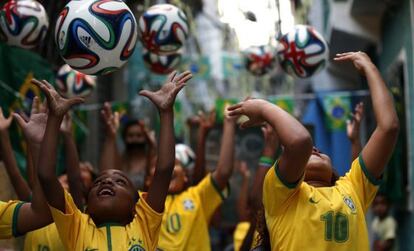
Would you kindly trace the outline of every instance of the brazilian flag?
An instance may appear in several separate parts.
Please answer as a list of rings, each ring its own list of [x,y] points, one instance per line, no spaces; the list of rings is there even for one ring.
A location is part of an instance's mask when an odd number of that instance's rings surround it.
[[[29,111],[32,100],[35,95],[40,95],[40,90],[30,82],[32,78],[45,79],[54,85],[54,74],[51,65],[39,55],[28,50],[9,46],[0,42],[0,104],[4,112],[8,115],[13,111],[17,111],[19,110],[27,112]],[[24,170],[26,166],[25,155],[26,157],[26,147],[25,142],[23,139],[21,130],[14,123],[10,131],[11,141],[16,155],[16,159],[21,170]]]
[[[216,109],[216,122],[221,123],[224,121],[224,110],[226,106],[231,105],[237,104],[239,101],[240,100],[234,98],[232,99],[218,99],[217,98],[215,107]]]
[[[294,99],[291,97],[280,97],[276,98],[272,98],[268,101],[278,106],[290,114],[292,114],[294,113],[295,103]]]
[[[330,93],[332,94],[322,94],[319,98],[323,108],[325,115],[325,123],[327,128],[331,131],[346,131],[346,122],[351,112],[351,100],[350,95],[346,94],[336,94]]]

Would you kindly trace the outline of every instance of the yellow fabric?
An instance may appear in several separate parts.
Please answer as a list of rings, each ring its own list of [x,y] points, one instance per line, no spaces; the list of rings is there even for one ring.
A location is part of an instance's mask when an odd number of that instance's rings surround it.
[[[86,251],[104,251],[147,250],[154,251],[158,240],[159,231],[161,226],[162,214],[155,212],[145,201],[146,193],[142,196],[136,205],[136,214],[132,222],[125,226],[121,226],[113,224],[107,224],[103,226],[97,227],[89,216],[81,212],[76,206],[71,196],[65,190],[66,212],[64,213],[57,209],[50,207],[52,215],[62,241],[67,250]]]
[[[365,213],[377,192],[378,186],[374,185],[377,181],[368,179],[369,175],[360,156],[353,162],[350,170],[345,176],[340,178],[333,187],[326,187],[316,188],[301,181],[297,184],[287,184],[283,182],[277,173],[277,165],[266,174],[263,190],[263,200],[267,225],[273,250],[311,251],[316,250],[320,251],[329,250],[342,251],[356,250],[360,251],[369,250],[369,243],[365,217]]]
[[[163,218],[162,226],[158,245],[159,249],[166,251],[210,251],[210,241],[208,231],[208,225],[211,218],[218,206],[222,203],[223,199],[229,193],[226,188],[222,194],[217,188],[210,173],[196,186],[192,187],[177,195],[168,195],[165,204],[165,212]]]
[[[237,225],[235,230],[233,234],[234,245],[234,249],[235,251],[239,251],[241,247],[249,229],[251,224],[249,223],[251,222],[239,222]]]
[[[20,208],[23,204],[22,202],[14,201],[4,202],[0,201],[0,239],[6,239],[10,238],[14,236],[15,237],[18,235],[17,230],[17,222],[18,212]]]
[[[37,230],[26,233],[24,244],[24,251],[31,251],[48,250],[52,251],[57,250],[62,251],[66,250],[63,245],[62,241],[61,241],[55,224],[54,223]]]

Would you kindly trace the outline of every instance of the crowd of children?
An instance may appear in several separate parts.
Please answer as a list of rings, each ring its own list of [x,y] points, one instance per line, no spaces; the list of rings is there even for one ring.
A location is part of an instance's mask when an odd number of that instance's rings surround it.
[[[347,129],[352,148],[352,164],[346,176],[338,177],[329,157],[314,147],[309,132],[299,121],[279,107],[261,99],[249,99],[225,108],[219,158],[216,168],[210,173],[206,171],[205,143],[209,131],[215,124],[215,114],[201,116],[190,122],[198,125],[196,154],[188,146],[176,144],[174,134],[174,103],[177,95],[192,77],[190,72],[170,74],[163,86],[157,91],[142,90],[139,94],[148,98],[158,110],[160,125],[157,141],[153,132],[140,121],[130,121],[121,132],[125,150],[122,154],[117,148],[116,135],[120,131],[119,114],[112,111],[107,102],[102,109],[102,119],[106,127],[106,134],[99,166],[96,170],[87,162],[80,162],[72,132],[70,108],[83,102],[82,98],[62,98],[47,81],[31,80],[45,96],[43,104],[37,96],[33,100],[30,116],[15,113],[7,119],[0,108],[0,154],[18,198],[14,201],[0,202],[0,239],[25,236],[24,250],[77,250],[81,251],[104,250],[131,250],[195,251],[210,250],[209,226],[217,210],[230,193],[229,183],[235,164],[235,138],[239,116],[247,116],[248,120],[240,124],[241,128],[261,126],[264,138],[263,151],[253,176],[246,162],[240,161],[238,170],[242,177],[237,209],[239,221],[234,231],[233,250],[397,250],[396,221],[389,215],[390,203],[384,195],[376,195],[384,169],[392,153],[398,135],[399,125],[392,98],[376,67],[364,52],[351,52],[336,55],[336,62],[349,61],[367,79],[377,126],[366,144],[362,147],[359,134],[364,105],[358,104]],[[27,147],[27,182],[18,169],[8,132],[13,117],[23,133]],[[63,141],[66,173],[58,177],[56,173],[57,151],[59,140]],[[370,243],[365,216],[372,202],[375,216],[372,224],[373,238]]]

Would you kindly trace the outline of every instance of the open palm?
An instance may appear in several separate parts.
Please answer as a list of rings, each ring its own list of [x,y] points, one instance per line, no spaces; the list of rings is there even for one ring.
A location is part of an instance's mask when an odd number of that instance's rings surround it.
[[[32,107],[30,117],[27,121],[20,114],[14,113],[13,115],[16,120],[18,124],[21,128],[26,139],[31,143],[36,144],[40,144],[43,138],[45,132],[48,115],[46,109],[39,109],[39,98],[35,96],[32,103]]]
[[[83,102],[84,100],[83,98],[77,97],[72,98],[68,99],[61,97],[60,95],[48,82],[44,80],[40,81],[33,78],[32,83],[39,87],[46,97],[48,102],[49,114],[50,115],[52,115],[63,118],[63,117],[73,105],[79,104]]]
[[[171,110],[175,101],[175,99],[180,90],[184,87],[187,81],[193,77],[190,71],[187,71],[176,76],[177,72],[175,71],[169,75],[165,84],[159,90],[154,92],[146,90],[141,91],[139,94],[148,98],[156,105],[160,112],[164,111]]]

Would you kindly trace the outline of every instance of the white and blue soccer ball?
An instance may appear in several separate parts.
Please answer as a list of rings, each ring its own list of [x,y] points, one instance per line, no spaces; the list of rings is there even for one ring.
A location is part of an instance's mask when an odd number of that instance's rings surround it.
[[[174,54],[183,46],[188,36],[189,31],[187,18],[183,11],[175,6],[170,4],[158,4],[151,7],[143,13],[139,20],[139,33],[140,39],[144,47],[151,52],[157,54]]]
[[[43,6],[38,2],[34,0],[19,0],[21,1],[11,0],[4,5],[0,12],[0,39],[10,45],[28,49],[33,48],[40,44],[46,35],[49,25],[48,16]]]
[[[243,52],[245,59],[245,66],[248,71],[257,76],[261,76],[271,71],[275,67],[276,57],[275,52],[273,48],[267,45],[261,46],[252,46],[247,49]]]
[[[137,38],[137,25],[133,14],[126,4],[121,0],[71,0],[64,8],[61,12],[56,23],[55,34],[55,38],[58,49],[64,61],[74,69],[88,75],[98,75],[112,72],[123,66],[134,51]]]
[[[175,70],[178,65],[180,64],[181,60],[181,53],[177,53],[168,55],[158,55],[149,51],[144,48],[143,49],[143,53],[142,55],[144,63],[151,72],[158,74],[168,74]]]
[[[279,62],[284,70],[289,74],[295,77],[302,78],[308,78],[320,71],[327,64],[329,52],[328,46],[322,35],[317,32],[313,27],[305,25],[296,25],[293,30],[283,36],[279,41],[277,54],[278,56]]]
[[[57,90],[62,96],[67,98],[78,97],[88,97],[92,93],[95,88],[96,84],[96,77],[94,76],[86,75],[82,73],[72,69],[69,65],[65,64],[59,70],[56,76],[56,84]]]

